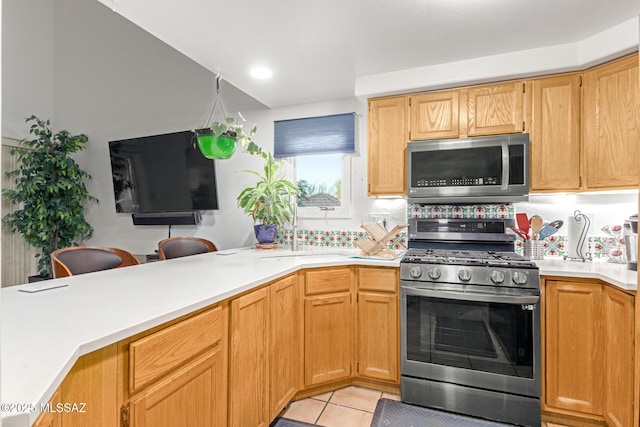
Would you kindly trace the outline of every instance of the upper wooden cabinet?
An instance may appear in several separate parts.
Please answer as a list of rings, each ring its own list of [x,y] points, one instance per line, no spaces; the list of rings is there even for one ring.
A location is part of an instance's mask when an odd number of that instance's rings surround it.
[[[439,139],[514,133],[523,132],[524,120],[524,94],[525,86],[523,80],[496,84],[485,85],[459,89],[410,95],[410,140]]]
[[[460,91],[455,90],[420,94],[416,95],[410,97],[410,140],[416,140],[446,138],[456,138],[460,136],[460,126],[459,122],[460,108]]]
[[[640,105],[638,63],[638,55],[635,54],[586,71],[584,75],[583,101],[584,109],[584,132],[583,137],[586,159],[586,189],[604,189],[637,188],[640,174],[638,141],[640,140]]]
[[[530,139],[531,143],[531,162],[530,183],[532,191],[574,191],[579,190],[581,185],[580,172],[580,123],[581,77],[578,73],[532,80],[530,85],[531,109]]]
[[[406,95],[401,97],[384,98],[369,100],[368,129],[368,196],[377,196],[400,195],[405,194],[405,147],[409,139],[408,134],[408,113],[409,99]]]
[[[476,136],[515,133],[521,133],[524,129],[524,116],[523,103],[525,86],[523,81],[508,82],[467,88],[467,106],[468,136]]]

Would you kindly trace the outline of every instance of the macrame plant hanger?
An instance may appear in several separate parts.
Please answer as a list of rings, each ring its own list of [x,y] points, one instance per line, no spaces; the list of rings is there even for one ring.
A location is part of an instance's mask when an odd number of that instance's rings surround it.
[[[211,110],[205,120],[200,129],[195,131],[199,149],[206,158],[218,160],[229,159],[235,151],[237,144],[237,140],[234,133],[232,136],[224,132],[220,132],[217,126],[213,126],[211,121],[213,117],[216,108],[218,104],[223,115],[224,125],[230,124],[228,117],[220,96],[220,83],[222,79],[219,73],[216,76],[216,98]]]

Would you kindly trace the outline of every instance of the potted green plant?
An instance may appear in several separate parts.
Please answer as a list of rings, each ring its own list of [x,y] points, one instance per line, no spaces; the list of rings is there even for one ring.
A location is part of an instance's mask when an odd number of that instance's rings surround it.
[[[254,231],[259,244],[272,244],[275,240],[279,227],[283,228],[285,223],[292,220],[294,209],[292,202],[297,191],[297,186],[277,172],[283,162],[275,160],[271,153],[265,152],[252,142],[246,147],[248,152],[259,156],[264,159],[263,171],[242,170],[258,177],[258,181],[255,186],[246,188],[237,196],[237,205],[247,214],[251,215],[255,223]]]
[[[255,125],[249,132],[245,131],[243,124],[236,124],[233,117],[226,117],[224,122],[213,122],[211,127],[198,129],[194,131],[195,132],[200,150],[205,157],[211,159],[227,159],[231,157],[236,149],[238,142],[244,147],[251,143],[256,130]]]
[[[38,269],[40,278],[47,278],[51,276],[50,254],[57,249],[77,245],[79,241],[87,239],[92,236],[93,228],[84,218],[84,206],[87,202],[98,200],[88,194],[84,181],[91,178],[88,173],[82,170],[70,155],[84,149],[88,140],[86,134],[72,135],[65,129],[55,133],[50,129],[50,120],[44,121],[33,115],[25,121],[32,122],[29,132],[34,138],[20,141],[21,148],[13,149],[11,154],[17,157],[19,165],[16,170],[7,172],[7,176],[15,178],[16,189],[3,189],[2,196],[20,208],[5,215],[2,222],[11,230],[19,232],[28,244],[38,249]]]

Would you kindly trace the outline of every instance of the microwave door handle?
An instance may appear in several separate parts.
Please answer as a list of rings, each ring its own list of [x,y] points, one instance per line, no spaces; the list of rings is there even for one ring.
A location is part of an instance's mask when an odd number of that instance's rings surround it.
[[[501,142],[502,152],[502,176],[501,189],[507,191],[509,184],[509,146],[507,141]]]
[[[537,304],[539,301],[539,295],[530,295],[516,296],[489,294],[471,293],[448,291],[424,289],[412,287],[405,287],[408,295],[412,295],[436,298],[454,300],[495,303],[516,304]]]

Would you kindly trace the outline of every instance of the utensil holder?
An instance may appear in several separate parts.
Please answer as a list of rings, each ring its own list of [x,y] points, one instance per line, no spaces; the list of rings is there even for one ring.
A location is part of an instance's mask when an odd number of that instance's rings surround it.
[[[543,260],[544,256],[544,242],[540,240],[526,240],[524,248],[524,256],[531,260]]]

